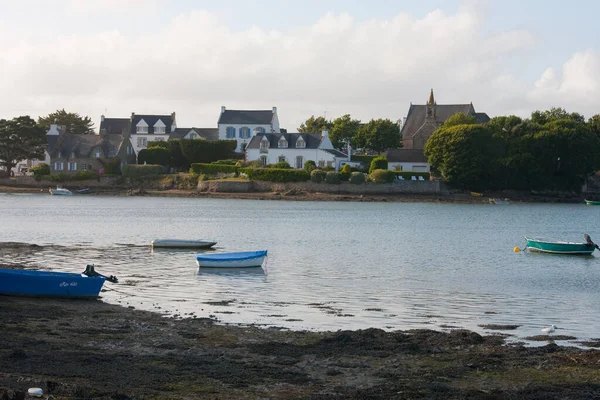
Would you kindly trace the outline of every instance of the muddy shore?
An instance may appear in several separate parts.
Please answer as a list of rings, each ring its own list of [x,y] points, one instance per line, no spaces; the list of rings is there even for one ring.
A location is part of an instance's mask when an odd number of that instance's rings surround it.
[[[0,351],[0,399],[23,399],[29,388],[38,387],[54,399],[391,399],[418,398],[459,399],[469,398],[494,399],[587,399],[600,397],[600,351],[556,346],[549,337],[544,346],[531,348],[517,344],[505,345],[501,335],[484,336],[461,329],[446,333],[424,330],[387,332],[375,329],[323,333],[220,325],[207,318],[176,319],[93,300],[43,299],[0,296],[0,320],[3,324]]]

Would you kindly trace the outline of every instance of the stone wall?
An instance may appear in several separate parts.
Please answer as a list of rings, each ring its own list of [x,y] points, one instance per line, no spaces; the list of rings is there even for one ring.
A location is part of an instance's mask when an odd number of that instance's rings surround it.
[[[93,188],[104,187],[108,188],[116,186],[117,177],[105,177],[107,176],[100,177],[100,180],[96,179],[76,181],[57,182],[46,180],[38,181],[37,182],[33,176],[17,176],[12,179],[0,179],[0,185],[5,186],[28,187],[33,187],[46,188],[53,187],[60,185],[66,188],[73,187],[95,187]]]
[[[198,191],[239,193],[240,192],[280,192],[292,190],[298,190],[310,192],[332,193],[339,194],[389,194],[412,193],[440,193],[440,181],[405,181],[388,184],[380,184],[368,183],[357,185],[346,182],[335,184],[303,182],[278,183],[262,181],[200,181],[198,184]]]

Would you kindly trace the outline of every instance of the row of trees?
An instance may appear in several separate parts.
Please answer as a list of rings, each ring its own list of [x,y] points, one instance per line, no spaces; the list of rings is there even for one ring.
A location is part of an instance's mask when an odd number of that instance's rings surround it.
[[[553,108],[549,110],[533,112],[530,118],[523,119],[513,115],[492,118],[487,124],[479,125],[473,116],[457,114],[448,119],[431,137],[425,147],[425,153],[434,171],[438,172],[448,183],[456,187],[474,190],[497,190],[504,189],[527,190],[570,190],[579,191],[588,175],[600,169],[600,115],[596,115],[587,121],[579,113],[569,113],[561,108]]]
[[[388,119],[374,119],[365,124],[356,119],[352,119],[350,115],[347,114],[333,120],[328,120],[322,116],[316,117],[314,115],[309,118],[298,127],[298,132],[303,133],[307,133],[320,132],[324,130],[329,131],[329,136],[334,147],[340,149],[346,149],[349,143],[353,148],[359,148],[371,150],[380,153],[385,150],[401,147],[401,143],[400,130],[398,124]]]

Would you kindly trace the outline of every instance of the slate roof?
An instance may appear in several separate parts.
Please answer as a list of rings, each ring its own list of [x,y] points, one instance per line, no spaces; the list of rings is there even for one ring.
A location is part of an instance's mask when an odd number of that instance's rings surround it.
[[[221,113],[217,124],[237,124],[260,125],[268,125],[272,124],[274,115],[273,110],[226,110]]]
[[[130,132],[130,122],[131,122],[129,118],[105,118],[100,122],[99,132],[103,132],[107,134],[125,134]]]
[[[50,152],[50,156],[57,157],[59,152],[61,153],[61,158],[70,158],[73,152],[76,158],[90,158],[92,155],[92,150],[97,147],[101,148],[105,157],[113,157],[117,155],[124,140],[124,136],[120,134],[92,135],[86,135],[64,134],[59,142],[54,145]]]
[[[490,121],[490,117],[486,113],[478,112],[480,113],[475,113],[475,116],[478,121],[480,124],[484,124]]]
[[[136,127],[139,122],[143,119],[148,125],[148,133],[153,135],[154,131],[154,124],[160,119],[165,125],[165,130],[168,135],[171,131],[171,127],[173,123],[173,115],[138,115],[133,112],[130,124],[130,132],[135,135],[136,131]]]
[[[426,117],[427,105],[415,105],[411,104],[407,116],[406,121],[402,127],[401,134],[403,139],[411,138],[426,122]],[[436,124],[440,125],[453,115],[460,112],[472,115],[476,115],[475,111],[472,104],[456,104],[452,105],[434,105],[436,115],[435,120]],[[484,113],[478,113],[481,114],[488,116]]]
[[[218,128],[176,128],[176,130],[170,133],[169,139],[180,139],[189,133],[192,129],[199,135],[203,138],[207,140],[218,140]]]
[[[340,157],[347,158],[347,155],[340,151],[335,149],[321,149],[321,150],[329,153],[335,156],[336,157]]]
[[[389,163],[390,162],[419,162],[428,163],[427,159],[422,149],[390,149],[385,152],[385,155]]]
[[[288,142],[288,148],[296,148],[296,142],[301,135],[306,143],[306,149],[318,149],[321,142],[322,138],[320,133],[259,133],[252,138],[246,147],[246,149],[259,149],[262,138],[265,137],[270,141],[270,148],[278,149],[278,142],[283,135]]]

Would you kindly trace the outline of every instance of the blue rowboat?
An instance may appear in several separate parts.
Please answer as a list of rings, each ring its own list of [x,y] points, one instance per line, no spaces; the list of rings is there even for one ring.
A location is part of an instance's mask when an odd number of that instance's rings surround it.
[[[592,241],[588,235],[584,235],[586,242],[573,242],[551,241],[540,239],[534,239],[525,237],[529,250],[533,252],[538,252],[560,254],[583,255],[591,255],[598,246]]]
[[[261,251],[239,252],[217,253],[206,254],[208,253],[200,254],[196,254],[196,260],[199,267],[204,268],[242,268],[261,267],[263,263],[264,259],[267,255],[267,250],[259,250]]]
[[[95,272],[92,266],[88,266],[85,272],[80,274],[76,273],[30,270],[0,269],[0,294],[5,295],[36,296],[85,298],[88,297],[97,297],[105,281],[117,282],[118,281],[114,276],[106,277]]]

